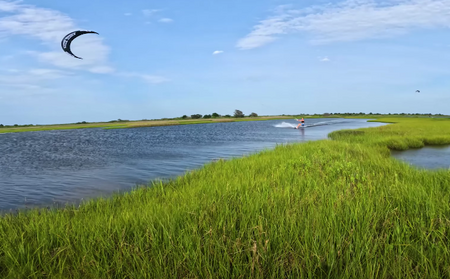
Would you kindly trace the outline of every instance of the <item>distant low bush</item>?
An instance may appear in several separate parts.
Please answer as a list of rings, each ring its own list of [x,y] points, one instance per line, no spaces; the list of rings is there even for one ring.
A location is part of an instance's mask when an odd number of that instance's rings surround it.
[[[239,110],[235,110],[234,115],[234,117],[238,118],[242,118],[245,117],[245,116],[243,112]]]

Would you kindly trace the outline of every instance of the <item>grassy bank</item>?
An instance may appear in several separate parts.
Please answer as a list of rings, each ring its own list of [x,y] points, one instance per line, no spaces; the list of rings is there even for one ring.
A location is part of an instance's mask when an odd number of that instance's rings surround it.
[[[167,126],[180,125],[197,124],[201,124],[223,122],[253,121],[284,119],[292,119],[292,116],[264,116],[260,117],[232,118],[227,118],[223,117],[210,119],[190,119],[182,120],[184,119],[166,120],[153,120],[109,122],[87,123],[71,124],[49,125],[41,125],[22,127],[9,127],[0,128],[0,133],[27,132],[34,131],[57,130],[77,129],[96,128],[112,129],[135,128],[144,127]]]
[[[335,140],[351,143],[360,143],[365,145],[387,147],[394,150],[406,150],[412,148],[420,148],[426,145],[439,145],[450,144],[450,119],[446,118],[400,118],[384,117],[374,121],[382,121],[386,123],[398,123],[398,125],[389,125],[368,129],[346,130],[336,131],[329,134],[329,137]]]
[[[5,278],[293,278],[433,278],[450,277],[450,171],[426,171],[413,168],[389,157],[388,144],[403,137],[435,143],[437,138],[450,133],[450,121],[417,120],[413,123],[401,118],[393,119],[397,124],[376,128],[360,129],[356,132],[335,132],[331,136],[335,139],[282,146],[243,158],[214,162],[165,184],[156,183],[110,199],[93,200],[78,208],[68,207],[63,210],[44,210],[8,215],[0,219],[0,277]]]

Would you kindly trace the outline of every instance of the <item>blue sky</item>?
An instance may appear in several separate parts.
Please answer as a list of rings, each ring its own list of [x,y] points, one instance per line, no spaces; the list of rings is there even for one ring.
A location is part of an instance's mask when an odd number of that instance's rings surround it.
[[[121,119],[140,120],[196,114],[232,114],[236,108],[247,114],[254,112],[263,115],[335,112],[368,112],[393,113],[398,112],[450,114],[450,0],[395,0],[373,1],[366,0],[330,1],[231,0],[223,1],[174,0],[164,1],[65,1],[43,0],[8,1],[0,0],[0,124],[44,124]],[[88,34],[77,38],[72,44],[72,51],[84,60],[75,59],[62,51],[60,41],[66,34],[78,29],[98,31],[100,35]]]

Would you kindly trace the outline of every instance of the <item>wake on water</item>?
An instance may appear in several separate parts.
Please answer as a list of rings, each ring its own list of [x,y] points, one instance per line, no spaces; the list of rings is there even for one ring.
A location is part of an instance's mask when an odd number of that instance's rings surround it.
[[[274,125],[274,127],[281,128],[295,128],[298,126],[290,123],[283,122],[280,124]]]
[[[345,120],[332,120],[330,121],[324,121],[308,125],[305,124],[304,128],[305,127],[310,127],[326,125],[330,125],[335,124],[349,122]],[[294,124],[285,122],[282,122],[282,123],[274,125],[274,127],[281,128],[296,128],[298,124]]]

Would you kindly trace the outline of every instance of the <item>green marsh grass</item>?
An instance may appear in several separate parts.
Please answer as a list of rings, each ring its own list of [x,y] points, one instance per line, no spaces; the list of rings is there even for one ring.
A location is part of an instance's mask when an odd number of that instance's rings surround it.
[[[0,221],[0,277],[7,278],[398,278],[450,278],[450,172],[445,170],[428,171],[415,168],[391,158],[387,145],[399,135],[427,142],[450,132],[450,121],[424,121],[420,133],[410,122],[396,118],[397,124],[376,128],[362,129],[357,132],[334,133],[334,139],[280,146],[241,158],[217,161],[165,183],[157,182],[111,198],[90,200],[78,207],[68,206],[64,209],[44,209],[5,215]],[[413,139],[406,143],[416,145]]]

